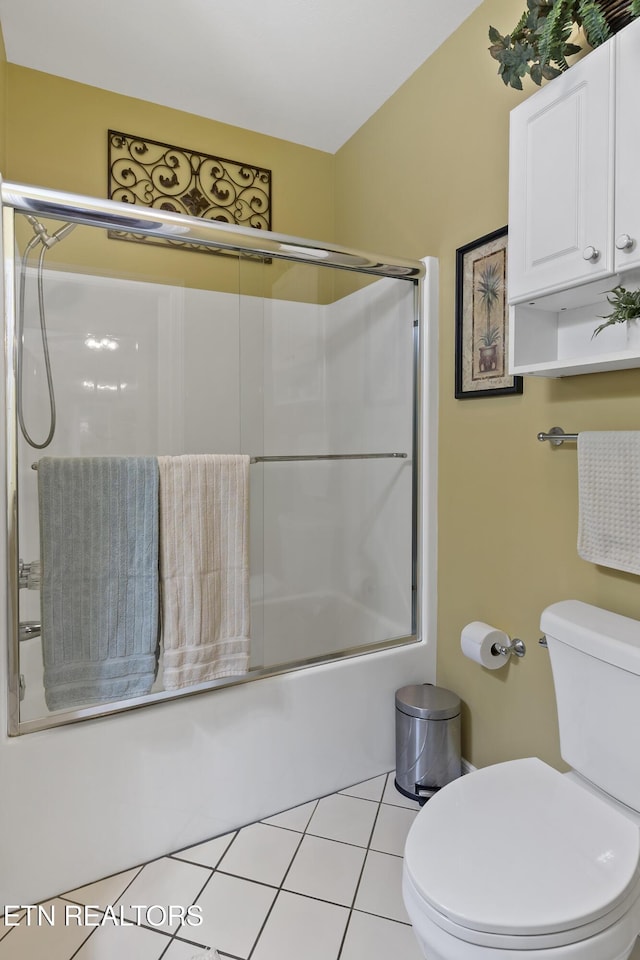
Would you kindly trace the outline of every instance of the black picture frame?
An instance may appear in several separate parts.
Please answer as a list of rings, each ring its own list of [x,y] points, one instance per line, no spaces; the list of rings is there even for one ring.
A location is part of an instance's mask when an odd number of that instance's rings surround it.
[[[523,378],[507,373],[508,350],[507,238],[509,226],[504,226],[456,249],[455,352],[455,399],[468,399],[523,394]]]

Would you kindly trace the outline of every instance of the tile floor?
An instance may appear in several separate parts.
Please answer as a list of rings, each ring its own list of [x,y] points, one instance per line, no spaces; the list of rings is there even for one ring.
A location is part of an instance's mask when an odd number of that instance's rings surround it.
[[[402,855],[406,834],[420,807],[397,792],[389,773],[136,868],[64,894],[42,905],[43,912],[11,916],[12,926],[0,926],[0,960],[198,960],[225,960],[422,960],[403,905],[401,893]],[[180,922],[180,907],[186,922]]]

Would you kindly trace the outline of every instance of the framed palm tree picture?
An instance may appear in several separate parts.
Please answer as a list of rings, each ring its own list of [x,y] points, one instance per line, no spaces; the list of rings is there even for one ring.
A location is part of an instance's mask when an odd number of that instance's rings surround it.
[[[456,345],[455,398],[461,399],[523,393],[523,379],[508,374],[508,300],[506,284],[507,270],[507,227],[503,227],[456,250],[456,302],[455,323]]]

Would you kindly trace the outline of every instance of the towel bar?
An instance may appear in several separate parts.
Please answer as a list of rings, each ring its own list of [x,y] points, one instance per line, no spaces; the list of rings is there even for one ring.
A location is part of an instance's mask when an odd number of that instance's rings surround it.
[[[336,454],[314,455],[293,455],[271,456],[255,456],[250,458],[250,463],[278,462],[293,461],[340,460],[369,459],[398,458],[407,459],[409,454],[400,452],[390,452],[392,453]],[[30,467],[34,470],[38,470],[38,462],[33,462]]]
[[[537,439],[542,442],[547,441],[554,446],[561,446],[565,441],[576,442],[578,438],[578,433],[566,434],[562,427],[553,427],[546,433],[540,431],[537,435]]]

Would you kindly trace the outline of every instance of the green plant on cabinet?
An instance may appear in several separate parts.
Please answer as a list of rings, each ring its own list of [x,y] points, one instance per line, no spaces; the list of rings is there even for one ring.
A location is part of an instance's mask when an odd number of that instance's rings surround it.
[[[503,35],[492,25],[489,30],[490,54],[499,64],[498,74],[506,85],[519,90],[523,90],[522,79],[528,73],[535,84],[541,85],[543,79],[552,80],[569,68],[568,58],[580,52],[582,47],[569,40],[575,27],[581,27],[590,46],[595,47],[603,43],[611,37],[612,30],[607,18],[607,8],[615,6],[606,0],[527,0],[527,7],[512,32]],[[640,16],[640,0],[629,0],[626,11],[630,19]]]
[[[622,286],[617,286],[608,294],[607,299],[613,310],[611,314],[601,317],[605,322],[597,327],[592,335],[592,339],[609,326],[626,322],[632,320],[640,319],[640,290],[628,290]]]

